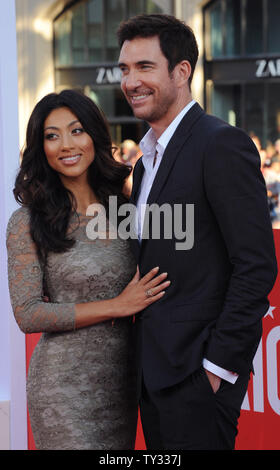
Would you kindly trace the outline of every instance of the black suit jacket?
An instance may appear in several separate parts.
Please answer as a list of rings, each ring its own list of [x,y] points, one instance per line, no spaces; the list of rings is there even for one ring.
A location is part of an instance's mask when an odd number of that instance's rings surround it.
[[[140,364],[147,387],[155,390],[170,386],[179,382],[201,366],[203,357],[225,369],[241,374],[249,371],[252,367],[252,361],[262,334],[262,318],[268,308],[267,297],[275,282],[277,267],[265,185],[260,169],[260,159],[255,146],[245,132],[205,113],[196,103],[185,116],[177,128],[166,149],[148,198],[147,204],[170,204],[173,210],[175,204],[194,204],[194,242],[191,249],[176,250],[176,237],[164,238],[164,224],[161,224],[161,239],[143,239],[141,245],[135,240],[131,242],[142,276],[157,265],[161,272],[167,272],[171,283],[163,298],[150,306],[137,316],[136,324],[139,328]],[[131,202],[136,203],[143,173],[143,164],[140,158],[135,167]]]

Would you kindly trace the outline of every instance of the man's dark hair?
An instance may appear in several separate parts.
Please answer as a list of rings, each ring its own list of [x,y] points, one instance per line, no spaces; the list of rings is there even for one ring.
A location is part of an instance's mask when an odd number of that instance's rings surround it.
[[[195,36],[191,28],[182,21],[173,16],[161,14],[153,14],[149,15],[140,15],[133,17],[128,20],[121,23],[117,32],[120,49],[126,40],[131,40],[138,37],[143,38],[158,36],[161,49],[168,62],[168,68],[170,74],[177,64],[184,60],[188,60],[191,66],[191,74],[189,78],[189,86],[191,83],[195,67],[198,59],[198,48]]]

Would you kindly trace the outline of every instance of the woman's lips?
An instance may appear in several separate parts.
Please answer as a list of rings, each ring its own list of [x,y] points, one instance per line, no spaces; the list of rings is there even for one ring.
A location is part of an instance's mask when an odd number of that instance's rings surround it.
[[[82,155],[78,154],[73,156],[69,156],[61,157],[60,159],[64,165],[70,166],[75,164],[80,161]]]

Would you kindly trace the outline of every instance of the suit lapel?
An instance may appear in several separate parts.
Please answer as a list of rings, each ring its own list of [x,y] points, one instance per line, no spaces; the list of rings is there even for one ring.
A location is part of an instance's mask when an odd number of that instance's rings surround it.
[[[203,114],[205,114],[201,107],[196,103],[187,113],[182,120],[177,128],[165,150],[159,167],[148,198],[147,203],[148,204],[154,203],[157,199],[162,189],[175,162],[180,150],[187,140],[191,135],[191,131],[194,124]]]
[[[136,203],[137,197],[141,184],[143,174],[144,170],[144,166],[142,162],[142,158],[140,158],[137,162],[134,169],[133,174],[133,185],[131,194],[130,198],[130,202],[134,204]]]
[[[136,205],[137,198],[141,185],[142,178],[144,170],[144,166],[142,162],[142,158],[140,158],[137,162],[134,168],[133,173],[133,185],[131,194],[130,199],[130,203]],[[138,239],[131,238],[130,240],[132,252],[133,252],[137,263],[138,263],[140,252],[141,247]]]

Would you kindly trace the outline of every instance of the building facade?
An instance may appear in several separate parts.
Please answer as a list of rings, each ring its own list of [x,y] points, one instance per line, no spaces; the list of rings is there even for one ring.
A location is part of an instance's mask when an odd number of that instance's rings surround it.
[[[19,80],[20,145],[24,146],[25,131],[28,118],[36,102],[47,93],[65,88],[80,88],[99,105],[107,116],[111,129],[113,139],[118,143],[128,138],[138,142],[148,126],[134,117],[120,90],[120,73],[117,65],[119,52],[116,35],[117,27],[122,20],[140,13],[168,13],[183,19],[184,0],[47,0],[16,0]],[[202,72],[199,86],[194,86],[202,98]],[[200,2],[190,2],[194,5]],[[201,73],[203,69],[201,60]]]
[[[19,78],[19,107],[21,144],[23,144],[27,119],[36,101],[49,92],[69,87],[82,89],[104,110],[110,124],[113,138],[117,143],[130,137],[138,142],[146,129],[146,124],[135,119],[120,90],[120,74],[117,66],[118,52],[116,29],[122,20],[139,13],[168,13],[186,21],[194,30],[199,44],[200,57],[194,77],[192,90],[195,99],[209,112],[260,137],[263,146],[279,138],[280,130],[280,38],[278,31],[280,16],[280,4],[278,0],[92,0],[16,0]]]
[[[228,121],[232,124],[244,128],[248,133],[257,135],[260,139],[264,148],[269,143],[274,143],[280,136],[280,36],[279,32],[280,10],[280,2],[276,0],[213,0],[205,5],[202,11],[203,17],[204,63],[204,103],[208,111]]]
[[[119,52],[116,35],[116,31],[120,22],[124,19],[140,13],[175,13],[174,0],[68,0],[16,0],[17,12],[18,61],[19,69],[19,105],[21,145],[23,145],[27,120],[36,102],[47,93],[67,88],[74,88],[81,89],[99,105],[107,116],[111,129],[113,139],[119,143],[128,137],[138,142],[146,129],[146,124],[135,119],[120,90],[120,73],[117,65]]]

